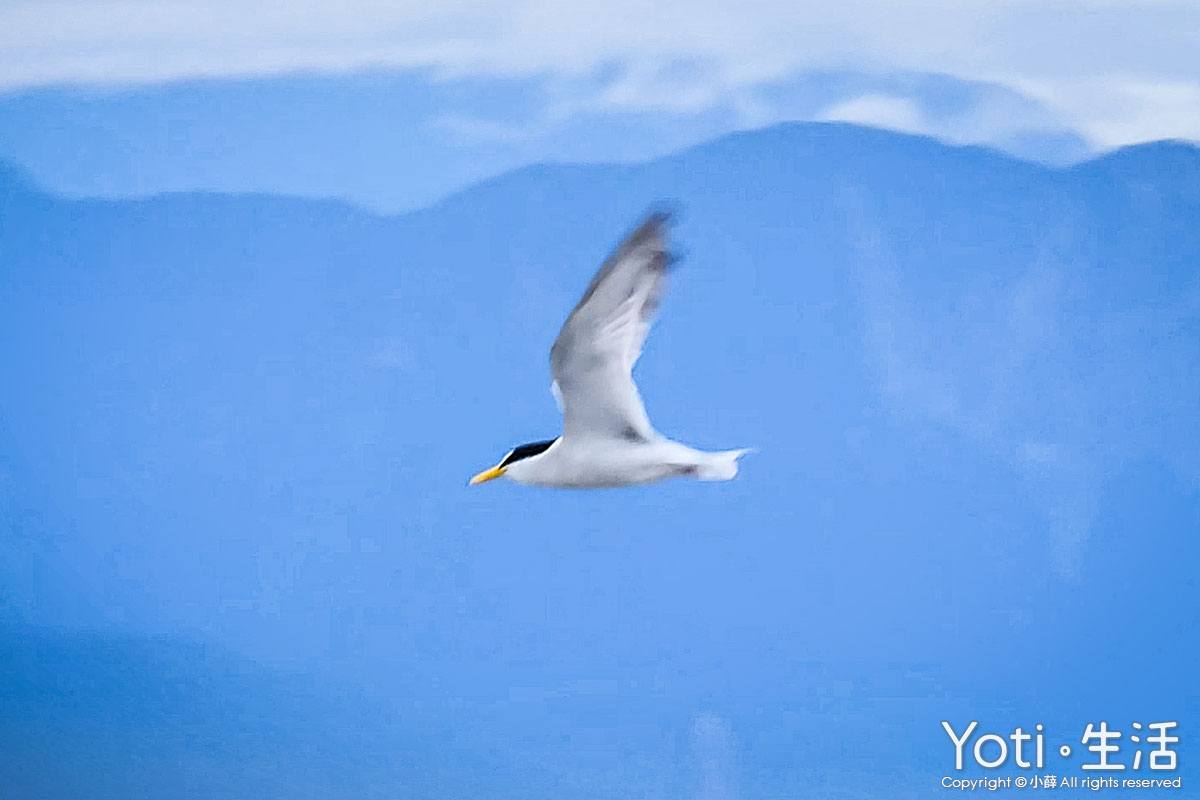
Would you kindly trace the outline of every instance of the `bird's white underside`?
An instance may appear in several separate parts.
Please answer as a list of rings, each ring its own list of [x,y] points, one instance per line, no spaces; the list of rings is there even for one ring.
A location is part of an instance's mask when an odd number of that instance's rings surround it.
[[[728,480],[737,473],[737,460],[747,451],[703,452],[658,435],[651,424],[631,372],[640,355],[665,285],[670,258],[665,245],[665,215],[653,215],[634,231],[600,268],[587,291],[565,322],[551,350],[552,392],[564,414],[563,435],[544,452],[509,464],[502,474],[516,482],[553,487],[591,488],[643,484],[681,475],[706,480]]]

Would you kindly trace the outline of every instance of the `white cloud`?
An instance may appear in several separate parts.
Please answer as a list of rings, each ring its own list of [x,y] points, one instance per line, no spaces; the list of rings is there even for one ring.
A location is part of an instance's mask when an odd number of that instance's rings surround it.
[[[1055,141],[1059,148],[1071,151],[1055,154],[1048,152],[1046,147],[1030,146],[1029,139],[1036,137],[1052,137],[1070,132],[1072,128],[1065,114],[1053,112],[1042,103],[997,86],[977,83],[964,85],[969,89],[969,100],[960,95],[958,102],[939,108],[935,98],[909,87],[909,93],[867,91],[835,102],[813,115],[816,120],[846,122],[935,137],[954,144],[988,145],[1024,156],[1059,162],[1085,156],[1086,144]]]
[[[836,103],[817,115],[819,121],[839,121],[881,127],[903,132],[918,134],[931,134],[933,130],[919,105],[909,98],[875,94],[865,94],[852,99]]]
[[[839,3],[801,3],[758,0],[736,5],[706,0],[679,2],[536,3],[529,0],[475,0],[438,4],[377,0],[175,0],[9,0],[0,6],[0,90],[64,83],[107,84],[148,83],[200,77],[260,76],[297,71],[333,72],[381,68],[425,68],[443,76],[580,76],[617,66],[619,74],[593,101],[619,109],[659,108],[675,112],[732,104],[746,89],[820,67],[931,72],[1038,88],[1038,97],[1104,145],[1169,135],[1200,138],[1195,102],[1200,85],[1200,60],[1194,57],[1194,31],[1200,28],[1200,5],[1186,0],[1143,2],[1104,0],[985,0],[973,3],[944,0],[900,4],[855,0]],[[911,109],[874,107],[873,111],[912,124]]]
[[[1102,148],[1109,148],[1128,143],[1167,138],[1180,138],[1200,141],[1200,81],[1117,78],[1057,82],[1042,80],[1016,80],[1019,89],[1030,96],[1063,110],[1065,115],[1077,121],[1080,132]]]

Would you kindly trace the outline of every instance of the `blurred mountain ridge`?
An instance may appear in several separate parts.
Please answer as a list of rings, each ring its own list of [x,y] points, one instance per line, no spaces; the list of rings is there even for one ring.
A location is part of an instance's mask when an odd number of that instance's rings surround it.
[[[1070,168],[1052,169],[983,149],[841,124],[800,124],[736,134],[641,165],[539,165],[507,173],[410,215],[380,216],[337,201],[190,193],[133,200],[59,200],[0,167],[0,532],[0,614],[16,642],[41,626],[207,641],[267,670],[335,675],[385,696],[453,712],[470,737],[437,745],[469,760],[464,786],[486,790],[489,746],[516,768],[506,787],[537,786],[563,796],[686,794],[691,767],[663,767],[694,725],[726,743],[748,794],[781,793],[795,782],[796,735],[821,744],[828,772],[849,780],[871,763],[947,764],[938,723],[945,705],[1003,713],[1033,683],[1047,718],[1083,726],[1088,700],[1121,685],[1120,712],[1197,718],[1195,698],[1178,694],[1197,667],[1196,521],[1200,512],[1200,202],[1197,147],[1167,142],[1128,148]],[[647,207],[677,204],[673,242],[684,256],[635,374],[657,429],[700,447],[758,446],[736,481],[717,487],[680,481],[614,493],[537,492],[506,485],[467,490],[465,479],[515,445],[557,433],[560,420],[549,391],[548,346],[596,267]],[[836,720],[847,731],[891,730],[845,762],[815,714],[850,698]],[[272,717],[263,678],[238,693],[252,713]],[[401,774],[375,764],[390,780],[436,787],[442,773]],[[933,737],[903,745],[913,715],[928,716]],[[876,797],[889,776],[863,772],[860,795]],[[66,674],[90,674],[79,647],[63,663]],[[1149,659],[1136,642],[1169,642],[1167,658]],[[399,721],[370,746],[412,731]],[[219,786],[200,783],[197,796],[222,796]]]

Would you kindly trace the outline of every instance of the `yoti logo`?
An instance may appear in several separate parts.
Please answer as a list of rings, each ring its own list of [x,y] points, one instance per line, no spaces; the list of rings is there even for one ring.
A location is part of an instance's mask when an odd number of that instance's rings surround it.
[[[976,736],[972,747],[970,740],[979,723],[972,720],[961,733],[957,733],[948,721],[942,721],[942,725],[955,747],[955,770],[963,770],[967,751],[971,754],[978,765],[987,768],[996,768],[1005,764],[1010,754],[1009,742],[1013,743],[1011,750],[1016,767],[1024,768],[1035,767],[1041,769],[1044,765],[1044,747],[1043,724],[1037,724],[1033,734],[1025,732],[1019,725],[1006,737],[992,733]],[[1028,751],[1025,746],[1031,742],[1034,761],[1027,760]]]

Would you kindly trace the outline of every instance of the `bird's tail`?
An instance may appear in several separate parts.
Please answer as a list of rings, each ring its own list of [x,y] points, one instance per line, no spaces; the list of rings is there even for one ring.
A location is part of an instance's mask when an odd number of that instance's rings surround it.
[[[739,449],[705,454],[707,458],[697,466],[696,479],[703,481],[724,481],[731,480],[738,472],[740,458],[749,453],[754,451],[754,448]]]

